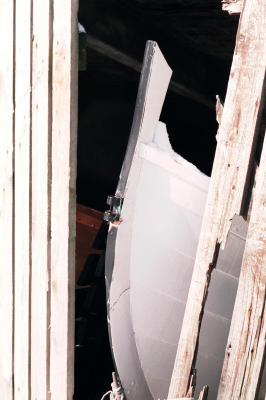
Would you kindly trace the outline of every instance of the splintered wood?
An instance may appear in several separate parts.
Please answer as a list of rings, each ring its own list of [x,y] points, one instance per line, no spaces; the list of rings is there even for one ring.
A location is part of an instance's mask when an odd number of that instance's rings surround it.
[[[207,294],[211,272],[214,265],[217,251],[220,245],[224,246],[233,216],[241,214],[245,199],[246,190],[249,184],[249,167],[252,160],[254,146],[256,141],[257,129],[263,97],[263,86],[265,78],[266,36],[266,2],[258,0],[246,0],[243,5],[237,36],[234,54],[225,102],[217,139],[217,146],[205,212],[196,257],[179,343],[168,396],[170,398],[184,397],[187,392],[191,370],[195,359],[195,352],[198,340],[201,319]],[[257,253],[256,242],[252,242],[250,250],[255,258]]]
[[[243,0],[223,0],[222,3],[222,7],[223,11],[227,11],[230,15],[239,14],[241,13],[243,5]]]
[[[241,270],[237,295],[235,305],[226,351],[218,396],[217,400],[230,399],[254,399],[256,394],[260,374],[262,366],[265,347],[266,329],[265,298],[266,276],[266,139],[264,139],[264,144],[256,182],[250,220]]]
[[[77,93],[77,39],[76,32],[77,0],[28,0],[22,1],[2,0],[0,4],[0,30],[3,41],[0,51],[0,73],[1,83],[0,110],[1,114],[0,179],[0,246],[1,252],[0,285],[1,290],[0,311],[0,398],[6,400],[25,400],[72,399],[73,395],[74,268],[75,204]]]

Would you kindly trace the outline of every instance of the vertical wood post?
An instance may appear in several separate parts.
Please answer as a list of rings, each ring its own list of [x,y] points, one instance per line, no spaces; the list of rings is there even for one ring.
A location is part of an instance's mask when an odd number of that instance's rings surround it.
[[[0,162],[0,246],[1,253],[0,284],[1,293],[0,304],[0,398],[6,400],[46,400],[73,399],[74,342],[75,200],[77,108],[77,0],[28,0],[22,1],[2,0],[0,4],[0,33],[4,39],[0,51],[0,123],[1,131]]]
[[[52,9],[50,0],[33,0],[32,29],[32,156],[32,187],[31,191],[32,211],[32,266],[31,289],[31,399],[46,399],[49,382],[49,353],[50,295],[49,289],[50,269],[50,203],[51,155],[51,90],[52,38]]]
[[[15,170],[14,225],[14,258],[15,263],[14,270],[14,277],[15,281],[14,288],[14,374],[14,400],[23,400],[28,399],[30,392],[30,369],[30,365],[29,361],[30,355],[30,288],[31,258],[30,254],[31,218],[30,202],[31,180],[31,69],[31,23],[32,13],[31,0],[26,0],[22,2],[16,1],[15,18],[15,125]]]
[[[228,339],[220,385],[217,400],[229,399],[247,399],[251,400],[255,398],[258,383],[262,365],[265,348],[266,326],[265,297],[266,277],[266,140],[265,138],[255,188],[250,220],[248,230],[235,305]]]
[[[262,105],[263,87],[265,76],[266,34],[266,3],[259,0],[244,0],[243,9],[240,19],[232,65],[225,103],[217,140],[217,146],[207,200],[191,283],[180,336],[168,397],[175,398],[186,396],[192,366],[195,360],[195,351],[199,334],[200,322],[207,294],[211,272],[215,262],[216,253],[220,244],[224,246],[231,222],[235,214],[240,214],[245,200],[245,191],[248,183],[249,173],[249,167],[253,153],[260,107]]]
[[[53,44],[52,97],[52,165],[51,220],[51,326],[50,331],[51,335],[50,342],[50,388],[52,400],[63,399],[72,399],[74,383],[73,369],[74,361],[74,323],[75,253],[75,187],[76,155],[76,138],[73,134],[76,130],[77,116],[77,68],[78,64],[76,48],[77,34],[77,0],[54,0],[53,18]]]
[[[0,331],[0,389],[1,397],[6,400],[13,399],[12,381],[13,371],[13,249],[13,242],[12,238],[13,234],[13,106],[13,46],[14,40],[13,33],[14,23],[13,19],[14,15],[13,1],[9,0],[2,0],[0,3],[0,37],[5,39],[1,41],[0,52],[0,135],[1,139],[0,152],[0,253],[1,257],[0,278],[0,322],[1,326]]]

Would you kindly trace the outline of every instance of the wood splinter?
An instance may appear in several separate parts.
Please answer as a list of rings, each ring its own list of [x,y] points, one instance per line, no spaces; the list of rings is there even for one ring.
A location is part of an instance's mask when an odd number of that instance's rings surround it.
[[[190,379],[188,390],[186,396],[186,397],[190,398],[190,397],[192,398],[194,394],[195,390],[196,382],[196,371],[197,373],[196,369],[193,369]]]
[[[206,400],[208,396],[208,391],[209,389],[207,385],[205,386],[204,386],[199,395],[199,396],[198,400]]]

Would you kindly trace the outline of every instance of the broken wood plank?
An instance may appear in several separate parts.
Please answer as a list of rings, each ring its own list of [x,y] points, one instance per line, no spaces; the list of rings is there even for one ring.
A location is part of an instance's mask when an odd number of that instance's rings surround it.
[[[222,9],[223,11],[227,11],[230,15],[240,14],[242,10],[243,6],[243,0],[223,0],[222,3]]]
[[[49,333],[48,329],[50,313],[49,304],[50,245],[50,190],[51,168],[50,146],[51,138],[51,91],[50,72],[51,56],[50,52],[52,15],[50,8],[50,1],[37,0],[33,1],[32,55],[32,188],[31,192],[32,210],[32,247],[31,310],[31,399],[48,399],[49,373]]]
[[[0,304],[0,319],[1,323],[0,334],[0,389],[1,397],[6,400],[13,400],[13,389],[12,387],[13,375],[13,274],[13,168],[13,71],[14,15],[13,2],[9,0],[0,1],[0,35],[3,39],[0,48],[0,67],[1,85],[0,108],[0,125],[1,135],[0,158],[0,252],[1,256],[0,281],[0,291],[1,295]]]
[[[30,203],[30,179],[31,169],[30,160],[31,156],[30,152],[31,140],[31,40],[31,22],[32,4],[31,0],[26,0],[22,2],[16,2],[15,19],[15,197],[14,201],[15,255],[14,277],[15,281],[15,292],[14,339],[14,400],[24,400],[29,398],[29,386],[30,372],[29,368],[30,356],[29,336],[30,332],[29,328],[30,324],[29,320],[30,316],[30,270],[31,266],[30,257],[30,220],[31,216]]]
[[[77,28],[77,0],[53,0],[53,34],[52,111],[53,115],[52,128],[52,177],[51,200],[51,317],[50,340],[50,390],[52,399],[62,399],[69,400],[73,398],[74,384],[74,302],[75,268],[75,204],[76,198],[75,193],[76,169],[77,115],[77,69],[78,65],[77,46],[78,37]]]
[[[253,153],[253,147],[256,140],[257,126],[263,101],[263,86],[265,77],[266,31],[266,3],[259,0],[247,0],[241,15],[227,93],[217,141],[217,146],[207,201],[196,257],[178,348],[168,398],[181,397],[186,396],[191,369],[196,358],[195,350],[197,345],[201,319],[207,294],[211,272],[216,260],[217,251],[220,244],[224,247],[233,216],[241,213],[245,199],[245,193],[249,176],[249,166]]]
[[[264,145],[261,157],[255,189],[253,203],[239,281],[239,283],[234,310],[228,339],[218,395],[217,400],[228,399],[255,399],[260,374],[262,367],[265,348],[266,327],[265,298],[266,276],[266,139],[264,139]]]

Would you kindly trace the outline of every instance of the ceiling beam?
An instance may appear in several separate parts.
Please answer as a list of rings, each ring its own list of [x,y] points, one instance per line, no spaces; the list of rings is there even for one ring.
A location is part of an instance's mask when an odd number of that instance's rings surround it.
[[[130,68],[139,73],[141,72],[142,64],[138,61],[110,45],[97,38],[90,34],[86,32],[86,46],[94,51],[95,51],[106,57],[107,57],[125,66]],[[179,82],[172,80],[170,83],[169,88],[170,90],[180,96],[183,96],[203,105],[212,110],[215,108],[215,101],[212,101],[208,98],[194,89],[190,88],[183,84]]]

